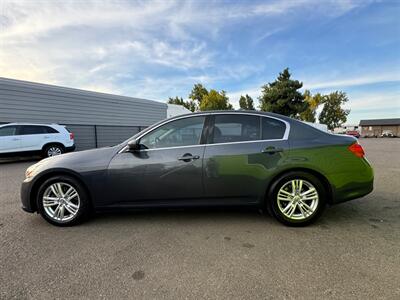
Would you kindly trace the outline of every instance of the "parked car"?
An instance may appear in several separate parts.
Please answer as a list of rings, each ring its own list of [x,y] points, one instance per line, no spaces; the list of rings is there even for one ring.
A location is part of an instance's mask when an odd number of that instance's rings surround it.
[[[391,130],[384,130],[381,135],[380,137],[392,137],[390,138],[396,137]]]
[[[377,136],[373,134],[367,134],[362,136],[364,138],[377,138]]]
[[[347,130],[345,134],[348,135],[356,137],[357,139],[360,138],[360,133],[356,130],[349,130],[348,132]]]
[[[195,113],[176,117],[162,121],[148,128],[117,146],[83,151],[45,159],[29,167],[26,172],[26,178],[22,184],[21,193],[23,209],[28,212],[38,212],[50,223],[61,226],[77,224],[85,219],[91,211],[161,207],[246,206],[264,208],[279,221],[287,225],[300,226],[312,223],[320,216],[326,206],[361,197],[371,192],[373,188],[373,170],[365,158],[363,149],[354,137],[330,134],[296,120],[272,113],[233,111]]]
[[[10,124],[0,125],[0,155],[29,154],[38,153],[45,157],[49,157],[59,155],[65,152],[69,152],[75,150],[74,138],[74,134],[69,132],[64,126],[53,124],[42,124],[20,123],[8,123]]]

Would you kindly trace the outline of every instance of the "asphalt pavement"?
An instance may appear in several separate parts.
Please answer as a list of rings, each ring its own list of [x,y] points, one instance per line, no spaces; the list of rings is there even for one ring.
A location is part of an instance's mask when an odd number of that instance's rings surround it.
[[[77,227],[60,228],[49,225],[38,215],[25,213],[20,208],[19,189],[25,170],[33,161],[2,163],[0,169],[0,299],[52,299],[56,298],[168,299],[292,299],[400,299],[400,139],[360,139],[375,172],[375,189],[370,195],[353,201],[330,207],[316,224],[305,228],[288,228],[255,210],[180,210],[102,214]]]

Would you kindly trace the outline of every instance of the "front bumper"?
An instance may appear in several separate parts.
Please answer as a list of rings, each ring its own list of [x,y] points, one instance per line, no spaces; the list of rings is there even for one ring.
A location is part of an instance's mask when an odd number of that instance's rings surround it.
[[[22,205],[22,209],[27,212],[32,213],[36,212],[36,207],[35,203],[31,203],[34,201],[31,201],[31,196],[32,182],[30,181],[24,181],[21,186],[20,193]]]

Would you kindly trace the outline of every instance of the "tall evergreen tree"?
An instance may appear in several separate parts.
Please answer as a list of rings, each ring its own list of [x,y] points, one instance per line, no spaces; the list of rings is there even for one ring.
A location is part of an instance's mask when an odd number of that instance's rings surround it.
[[[194,101],[198,101],[197,102],[199,106],[201,102],[204,96],[205,96],[208,94],[208,90],[200,83],[196,83],[193,88],[188,97]]]
[[[168,104],[172,104],[181,105],[188,109],[189,110],[193,112],[197,110],[197,106],[195,102],[192,100],[186,101],[181,97],[176,96],[175,98],[169,97],[168,101],[167,102]]]
[[[259,98],[260,102],[260,107],[262,111],[267,111],[285,115],[290,117],[299,118],[299,115],[307,109],[307,104],[304,100],[304,97],[298,90],[302,88],[303,84],[297,80],[292,80],[288,68],[285,68],[279,75],[276,81],[262,86],[262,94]]]
[[[239,105],[241,109],[248,110],[255,110],[254,106],[254,102],[252,98],[247,94],[244,97],[242,94],[239,100]]]

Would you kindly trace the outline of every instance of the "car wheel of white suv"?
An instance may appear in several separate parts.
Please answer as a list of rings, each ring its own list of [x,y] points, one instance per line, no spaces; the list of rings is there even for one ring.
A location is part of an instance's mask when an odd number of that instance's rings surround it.
[[[51,144],[51,145],[46,146],[43,153],[45,157],[50,157],[60,155],[64,153],[65,152],[63,147],[59,145],[55,144]]]

